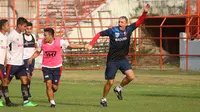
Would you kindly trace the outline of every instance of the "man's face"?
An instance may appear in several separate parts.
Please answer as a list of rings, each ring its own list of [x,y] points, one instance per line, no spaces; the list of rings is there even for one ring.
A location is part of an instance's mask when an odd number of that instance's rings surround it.
[[[25,31],[26,35],[31,35],[33,27],[31,26],[27,26]]]
[[[20,32],[24,32],[26,30],[27,26],[27,24],[25,23],[23,24],[19,24],[18,27],[19,28]]]
[[[10,31],[10,27],[8,22],[7,22],[3,25],[3,29],[5,32],[9,32]]]
[[[49,43],[52,38],[53,38],[52,35],[51,36],[48,32],[44,32],[44,39],[45,43]]]
[[[120,18],[118,22],[119,27],[124,28],[127,26],[127,21],[125,19],[121,18]]]

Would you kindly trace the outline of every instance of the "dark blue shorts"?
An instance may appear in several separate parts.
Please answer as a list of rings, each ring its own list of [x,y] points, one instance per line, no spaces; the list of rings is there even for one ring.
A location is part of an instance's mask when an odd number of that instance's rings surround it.
[[[4,65],[0,64],[0,79],[3,80],[1,79],[6,78],[6,74],[5,70]]]
[[[107,62],[106,66],[105,77],[106,80],[110,80],[114,79],[116,74],[118,70],[118,69],[124,74],[125,71],[131,69],[132,69],[132,67],[126,58],[124,59],[113,61],[111,61]]]
[[[54,85],[58,85],[59,84],[62,71],[62,67],[54,68],[50,68],[42,67],[43,74],[44,80],[45,82],[49,80],[52,80],[52,82]]]
[[[32,77],[33,73],[31,72],[33,72],[35,63],[35,60],[33,59],[31,64],[28,64],[28,59],[25,59],[24,61],[24,65],[26,68],[26,72],[30,74]]]
[[[26,69],[24,65],[19,66],[15,65],[7,65],[6,68],[6,73],[9,81],[10,79],[10,82],[15,75],[16,79],[20,79],[21,76],[27,76]]]

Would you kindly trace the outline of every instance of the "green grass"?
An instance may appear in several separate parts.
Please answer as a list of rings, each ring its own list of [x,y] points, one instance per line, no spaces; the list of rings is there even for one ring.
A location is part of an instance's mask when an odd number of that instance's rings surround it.
[[[199,112],[200,108],[200,77],[199,72],[189,72],[161,71],[155,71],[135,70],[136,75],[136,79],[126,87],[123,90],[124,100],[120,101],[116,98],[115,94],[111,90],[108,96],[108,108],[103,108],[98,105],[102,96],[103,86],[105,82],[104,79],[104,71],[64,71],[62,76],[62,80],[58,91],[55,96],[56,105],[57,104],[55,109],[49,108],[50,104],[48,103],[45,91],[45,85],[42,80],[42,75],[40,71],[35,71],[32,83],[32,93],[33,97],[31,100],[39,105],[38,107],[25,107],[21,106],[14,108],[4,107],[0,107],[0,112]],[[22,100],[20,90],[20,82],[15,80],[12,81],[9,87],[10,95],[12,101],[18,104],[22,104]],[[113,87],[118,84],[122,77],[119,72],[116,78],[116,82]]]

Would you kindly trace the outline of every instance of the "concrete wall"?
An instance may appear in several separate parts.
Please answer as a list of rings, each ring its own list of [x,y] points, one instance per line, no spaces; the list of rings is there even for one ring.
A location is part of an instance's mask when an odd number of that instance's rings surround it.
[[[14,16],[13,15],[13,9],[12,11],[11,7],[6,7],[10,4],[8,4],[8,0],[1,0],[0,3],[0,17],[2,18],[6,18]],[[11,19],[9,21],[11,25],[13,25],[13,21],[15,20]]]
[[[144,2],[150,4],[151,8],[151,9],[148,15],[168,15],[181,14],[185,13],[186,0],[108,0],[107,3],[102,5],[92,13],[92,16],[94,18],[117,18],[121,16],[126,16],[129,18],[137,17],[141,15],[143,11]],[[102,29],[100,28],[93,28],[95,29],[89,28],[81,28],[82,33],[83,37],[87,38],[89,37],[90,38],[94,36],[94,31],[97,32],[101,31]],[[117,23],[118,19],[105,19],[107,20],[102,20],[103,26],[113,26],[117,25]],[[81,38],[81,35],[79,29],[76,28],[75,27],[69,36],[69,38]],[[80,26],[92,26],[92,22],[90,21],[82,21],[81,23],[80,21]],[[94,26],[101,26],[99,19],[94,21]],[[131,23],[136,21],[138,19],[133,19],[129,22]],[[101,17],[99,17],[99,12],[101,12]],[[91,16],[88,16],[89,19]],[[103,28],[103,29],[107,29],[108,28]],[[110,10],[111,14],[109,12]]]
[[[13,21],[17,21],[14,19],[13,18],[13,12],[15,13],[16,18],[19,17],[32,18],[36,18],[37,12],[37,0],[16,0],[15,6],[16,10],[15,12],[12,10],[14,9],[13,5],[13,1],[11,0],[1,0],[0,3],[0,17],[10,18],[10,20],[9,21],[11,26],[13,26]],[[36,25],[36,21],[32,21],[34,25],[35,23]],[[10,28],[13,29],[13,28],[14,27]]]

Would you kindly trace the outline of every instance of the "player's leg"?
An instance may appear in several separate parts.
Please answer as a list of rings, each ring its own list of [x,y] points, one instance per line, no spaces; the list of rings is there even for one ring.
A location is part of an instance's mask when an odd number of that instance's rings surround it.
[[[0,78],[1,82],[0,87],[0,107],[3,106],[4,106],[3,103],[2,99],[1,99],[3,95],[2,88],[2,83],[3,77],[3,73],[0,67]],[[0,66],[1,66],[1,65],[0,64]]]
[[[31,97],[31,91],[30,93],[31,83],[31,79],[32,77],[35,64],[35,60],[32,60],[32,62],[29,66],[29,69],[30,75],[28,75],[28,96]]]
[[[46,83],[46,92],[48,99],[48,100],[50,103],[55,105],[54,97],[53,86],[53,81],[52,83],[53,79],[52,68],[50,68],[42,67],[43,74],[44,80]],[[51,106],[54,107],[56,106]]]
[[[124,71],[124,72],[126,76],[125,78],[124,76],[124,78],[120,84],[121,87],[123,87],[130,83],[134,78],[134,73],[132,69],[131,69]]]
[[[15,72],[16,72],[17,68],[11,65],[7,65],[6,68],[6,72],[4,72],[4,77],[2,81],[2,89],[3,95],[5,99],[6,103],[6,106],[11,107],[13,107],[18,106],[16,104],[12,103],[9,97],[9,92],[8,94],[9,89],[8,91],[8,86],[14,76]]]
[[[123,99],[121,89],[122,91],[122,88],[132,81],[134,78],[134,73],[131,66],[128,61],[127,59],[122,59],[124,60],[121,60],[119,64],[120,66],[120,68],[118,69],[120,69],[122,73],[126,75],[126,77],[124,77],[120,84],[121,85],[119,85],[114,88],[114,92],[115,92],[119,100],[122,100]]]
[[[48,99],[51,104],[52,105],[52,104],[55,105],[54,97],[54,93],[52,88],[53,88],[52,80],[47,80],[45,81],[46,83],[46,92]],[[53,107],[55,107],[54,105]],[[52,107],[53,106],[51,106],[51,107]]]
[[[27,81],[28,91],[28,96],[30,99],[31,95],[30,91],[31,83],[32,73],[34,68],[35,60],[34,61],[33,59],[31,64],[28,64],[28,59],[25,59],[24,61],[24,65],[26,68],[27,75],[28,79]]]
[[[104,86],[103,93],[103,97],[100,103],[103,107],[107,107],[107,96],[114,82],[114,80],[116,73],[118,69],[117,65],[116,67],[116,62],[108,62],[106,68],[105,74],[105,78],[107,81],[105,85]]]
[[[58,89],[58,85],[59,85],[62,72],[62,67],[57,67],[59,68],[55,68],[51,69],[54,71],[52,71],[53,73],[53,79],[52,81],[53,85],[53,89],[52,87],[54,94]]]
[[[59,82],[60,84],[60,79],[62,71],[62,67],[57,67],[59,68],[53,68],[52,70],[53,76],[52,85],[53,83],[52,88],[54,95],[56,91],[57,93]],[[51,100],[50,99],[51,107],[55,107],[55,105],[56,105],[54,100],[55,99]]]
[[[0,107],[4,106],[2,99],[1,99],[3,95],[2,90],[2,88],[0,84]]]
[[[26,106],[37,106],[37,104],[33,104],[30,100],[29,102],[28,95],[28,89],[27,80],[28,80],[25,66],[21,65],[23,66],[20,66],[16,75],[16,76],[20,78],[21,82],[21,91],[24,103],[23,105]]]

